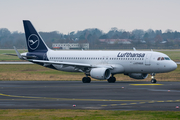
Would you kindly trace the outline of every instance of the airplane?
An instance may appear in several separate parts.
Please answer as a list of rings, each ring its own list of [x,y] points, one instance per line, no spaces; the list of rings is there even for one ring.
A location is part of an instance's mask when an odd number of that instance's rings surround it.
[[[46,45],[44,41],[40,35],[29,20],[23,20],[23,22],[28,52],[20,54],[14,46],[17,56],[21,59],[26,60],[39,65],[53,69],[70,72],[82,72],[86,75],[82,79],[82,83],[90,83],[92,78],[99,80],[106,80],[110,83],[116,82],[115,74],[123,74],[135,79],[144,79],[148,77],[148,74],[151,74],[151,83],[156,83],[155,74],[158,73],[163,73],[172,71],[177,68],[177,64],[173,61],[165,54],[159,52],[149,51],[137,51],[134,47],[132,51],[88,51],[84,50],[82,51],[78,50],[74,51],[75,50],[65,51],[56,51],[51,49]]]

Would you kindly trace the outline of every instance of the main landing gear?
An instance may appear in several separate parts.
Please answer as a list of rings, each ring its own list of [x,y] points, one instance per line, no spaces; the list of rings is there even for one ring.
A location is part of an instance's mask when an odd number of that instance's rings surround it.
[[[91,82],[91,78],[89,77],[83,77],[82,80],[83,83],[90,83]]]
[[[152,80],[151,78],[151,83],[156,83],[157,82],[155,78],[155,73],[152,73],[151,76]]]
[[[110,83],[115,83],[116,82],[116,78],[112,75],[112,77],[110,77],[107,81]]]

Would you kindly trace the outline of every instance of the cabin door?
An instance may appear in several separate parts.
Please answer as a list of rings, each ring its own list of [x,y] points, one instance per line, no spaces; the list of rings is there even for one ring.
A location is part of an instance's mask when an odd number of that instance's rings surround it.
[[[145,65],[150,66],[151,65],[150,61],[151,57],[151,53],[148,53],[145,59]]]

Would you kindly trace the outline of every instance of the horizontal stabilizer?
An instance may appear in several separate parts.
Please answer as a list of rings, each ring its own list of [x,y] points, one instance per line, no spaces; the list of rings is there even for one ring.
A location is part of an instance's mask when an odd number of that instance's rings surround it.
[[[37,57],[35,56],[28,56],[20,55],[24,58],[29,59],[35,59]],[[16,54],[8,54],[4,53],[3,55],[15,56],[19,56]]]
[[[8,55],[13,56],[17,56],[17,54],[11,54],[3,53],[3,55]]]
[[[4,53],[4,55],[16,56],[20,57],[18,58],[24,60],[27,59],[36,59],[36,56],[29,56],[21,55],[18,51],[14,45],[14,48],[16,52],[16,54],[10,54]]]

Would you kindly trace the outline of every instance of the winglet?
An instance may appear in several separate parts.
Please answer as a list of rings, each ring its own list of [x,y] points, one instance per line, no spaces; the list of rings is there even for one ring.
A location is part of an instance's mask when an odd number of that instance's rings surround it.
[[[13,46],[16,52],[16,53],[19,58],[19,59],[23,59],[23,58],[16,48],[17,47]]]

